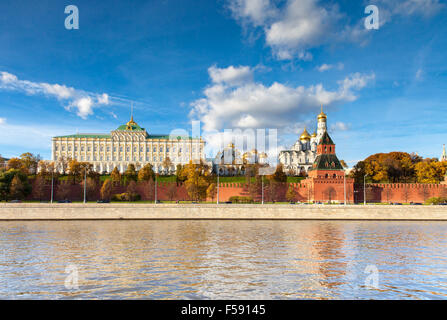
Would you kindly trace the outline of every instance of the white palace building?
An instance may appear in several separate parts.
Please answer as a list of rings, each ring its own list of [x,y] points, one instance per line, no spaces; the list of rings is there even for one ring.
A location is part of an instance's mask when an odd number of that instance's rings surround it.
[[[116,166],[122,174],[129,164],[134,164],[137,171],[150,162],[156,173],[166,174],[175,172],[177,165],[201,160],[205,161],[204,150],[205,142],[200,137],[196,138],[180,136],[160,135],[152,135],[138,125],[131,116],[130,121],[108,134],[77,134],[52,138],[52,159],[58,166],[62,160],[74,159],[80,162],[91,162],[95,171],[101,173],[105,172],[110,173]],[[169,168],[165,165],[170,162]],[[165,161],[168,157],[170,161]]]

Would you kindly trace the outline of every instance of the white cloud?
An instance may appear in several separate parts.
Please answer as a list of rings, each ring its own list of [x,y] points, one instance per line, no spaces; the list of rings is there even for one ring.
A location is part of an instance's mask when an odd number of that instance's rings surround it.
[[[415,75],[415,79],[418,81],[422,81],[423,79],[423,75],[424,73],[422,69],[418,69]]]
[[[103,94],[98,96],[97,99],[98,104],[108,105],[109,103],[109,95],[104,93]]]
[[[339,63],[335,65],[331,64],[323,64],[320,66],[316,68],[319,72],[322,72],[327,71],[333,69],[342,70],[344,69],[344,65],[343,63]]]
[[[303,60],[312,60],[312,55],[308,50],[335,42],[357,42],[364,43],[369,32],[364,28],[364,18],[367,16],[360,13],[356,21],[349,23],[346,14],[340,11],[338,5],[316,0],[285,0],[281,1],[269,0],[227,0],[233,17],[245,27],[251,26],[258,30],[262,30],[265,36],[265,42],[272,50],[273,55],[280,60],[290,60],[296,58]],[[396,15],[405,16],[419,15],[429,17],[438,13],[446,6],[438,0],[377,0],[375,4],[379,7],[380,26]]]
[[[6,118],[0,118],[0,125],[1,125],[6,123]]]
[[[214,83],[221,83],[229,85],[237,85],[242,83],[251,81],[253,78],[253,70],[246,66],[242,66],[236,67],[231,66],[227,68],[218,68],[215,66],[211,66],[208,70],[210,77]]]
[[[270,0],[231,0],[230,3],[230,8],[233,13],[233,15],[236,19],[246,23],[250,23],[256,26],[261,26],[269,19],[274,16],[278,13],[276,8],[270,3]]]
[[[38,83],[26,80],[21,80],[16,76],[7,72],[0,72],[0,89],[23,92],[29,95],[43,95],[56,98],[58,100],[66,103],[65,110],[71,110],[75,109],[77,115],[84,119],[93,114],[93,108],[100,105],[110,105],[110,100],[108,94],[95,94],[58,84]]]
[[[347,124],[343,122],[336,122],[330,126],[330,130],[333,131],[345,131],[349,130],[350,126],[350,124]]]
[[[445,4],[442,3],[438,0],[376,0],[376,4],[380,10],[380,19],[384,19],[383,23],[387,22],[391,20],[392,16],[414,16],[418,15],[427,18],[435,15],[439,13],[445,8]]]
[[[294,87],[275,82],[269,86],[253,81],[234,86],[227,85],[220,83],[213,83],[204,90],[204,97],[191,103],[190,118],[201,120],[205,131],[218,130],[225,128],[278,128],[282,130],[293,125],[302,118],[313,112],[318,112],[321,103],[327,108],[345,102],[353,101],[357,98],[355,91],[363,88],[375,78],[374,74],[366,75],[355,73],[338,82],[338,90],[326,90],[322,84],[311,85],[307,87],[303,86]]]
[[[276,6],[274,2],[269,0],[228,0],[235,19],[245,25],[251,25],[255,27],[261,27],[265,35],[265,41],[267,45],[271,47],[275,57],[281,60],[289,60],[296,58],[303,60],[312,60],[312,54],[307,50],[333,41],[344,40],[352,41],[354,37],[356,40],[359,35],[365,33],[361,28],[361,24],[350,25],[344,26],[340,21],[344,16],[339,10],[337,5],[326,5],[323,7],[318,0],[287,0],[285,4],[281,6]]]

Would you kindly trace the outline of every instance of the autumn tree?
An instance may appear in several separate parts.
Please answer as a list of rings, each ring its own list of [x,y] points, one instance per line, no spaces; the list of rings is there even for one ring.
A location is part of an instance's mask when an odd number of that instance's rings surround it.
[[[217,188],[216,190],[216,185],[215,183],[211,183],[208,187],[206,192],[207,194],[207,196],[209,199],[210,197],[213,202],[216,196]]]
[[[25,192],[24,186],[21,180],[18,175],[15,175],[11,182],[10,189],[10,195],[12,199],[20,199],[24,198]]]
[[[125,172],[124,173],[124,177],[125,183],[130,183],[128,182],[132,181],[136,182],[137,180],[138,175],[135,168],[134,164],[129,164]]]
[[[7,168],[8,170],[13,169],[21,169],[22,165],[21,160],[18,158],[12,158],[8,160],[7,164]]]
[[[100,191],[101,195],[101,199],[106,200],[110,200],[112,196],[113,188],[113,187],[111,179],[106,179],[103,184]]]
[[[155,174],[153,170],[153,166],[150,164],[146,164],[143,168],[139,170],[138,175],[138,181],[145,181],[154,180],[155,178]]]
[[[121,182],[121,175],[117,167],[115,167],[112,171],[111,175],[112,183],[115,185],[119,185]]]
[[[182,170],[186,173],[187,178],[185,182],[185,186],[188,193],[190,199],[199,201],[206,198],[206,192],[208,187],[210,183],[210,178],[208,168],[201,162],[197,164],[191,162]]]
[[[28,153],[23,153],[20,157],[22,171],[28,174],[33,174],[37,173],[38,162],[41,160],[40,154],[36,156],[31,153],[27,152]]]
[[[447,162],[439,162],[436,160],[428,159],[424,159],[426,160],[420,162],[416,164],[415,169],[418,182],[423,183],[438,183],[443,181],[447,168]]]

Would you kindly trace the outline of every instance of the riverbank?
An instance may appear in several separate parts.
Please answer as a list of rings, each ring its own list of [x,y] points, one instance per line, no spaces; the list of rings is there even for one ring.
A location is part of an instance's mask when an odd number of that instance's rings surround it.
[[[406,206],[380,205],[301,205],[279,204],[270,205],[248,204],[125,204],[57,204],[35,203],[1,203],[0,208],[0,220],[6,221],[21,220],[428,220],[447,220],[447,206]]]

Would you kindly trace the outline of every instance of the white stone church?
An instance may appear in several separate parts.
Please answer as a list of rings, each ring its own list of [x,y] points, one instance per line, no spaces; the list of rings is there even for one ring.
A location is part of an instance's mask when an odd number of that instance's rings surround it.
[[[317,118],[317,131],[310,135],[305,128],[300,137],[290,149],[281,151],[278,156],[278,160],[283,166],[285,172],[293,175],[306,174],[311,167],[317,155],[317,145],[323,134],[327,129],[327,116],[321,111]]]

